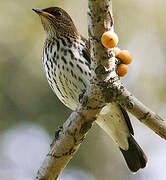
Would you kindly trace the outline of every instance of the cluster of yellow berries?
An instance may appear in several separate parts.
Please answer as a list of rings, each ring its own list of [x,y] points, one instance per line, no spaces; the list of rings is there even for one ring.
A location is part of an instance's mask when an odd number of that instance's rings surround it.
[[[104,33],[103,34],[101,38],[101,41],[104,47],[107,48],[114,48],[115,50],[115,57],[121,60],[121,64],[117,67],[117,74],[120,76],[124,76],[128,71],[128,66],[126,66],[132,62],[132,57],[129,51],[127,50],[121,50],[118,48],[114,46],[117,46],[119,40],[117,35],[116,33],[111,31],[108,31]]]

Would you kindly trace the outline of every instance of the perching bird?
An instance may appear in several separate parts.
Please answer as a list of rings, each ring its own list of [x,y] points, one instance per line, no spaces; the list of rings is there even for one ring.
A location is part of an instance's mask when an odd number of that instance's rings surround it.
[[[56,7],[52,7],[40,10],[39,8],[32,9],[40,16],[42,24],[46,33],[46,38],[43,50],[43,64],[47,79],[51,87],[54,92],[63,103],[72,110],[76,110],[75,109],[79,103],[79,95],[90,85],[91,73],[91,61],[87,40],[80,35],[75,26],[70,16],[63,9]],[[125,159],[130,170],[134,172],[138,171],[140,168],[144,168],[146,166],[147,160],[146,156],[140,147],[136,142],[133,137],[134,133],[129,117],[126,111],[118,104],[114,103],[110,103],[104,107],[97,118],[96,123],[107,132],[107,134],[111,136],[117,144]]]

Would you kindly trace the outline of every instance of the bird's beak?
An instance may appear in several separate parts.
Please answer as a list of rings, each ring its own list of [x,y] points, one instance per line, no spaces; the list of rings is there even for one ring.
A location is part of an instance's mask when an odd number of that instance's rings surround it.
[[[39,9],[40,8],[33,8],[32,10],[40,16],[49,17],[53,17],[54,19],[54,16],[53,15],[49,13]]]

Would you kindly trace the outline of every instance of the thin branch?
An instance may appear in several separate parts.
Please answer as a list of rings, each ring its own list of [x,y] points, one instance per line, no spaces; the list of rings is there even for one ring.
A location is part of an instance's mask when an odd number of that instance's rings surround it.
[[[116,91],[116,96],[114,96],[116,102],[120,104],[128,111],[134,115],[139,121],[143,123],[156,133],[161,137],[165,139],[166,139],[166,121],[157,114],[152,111],[142,103],[134,96],[133,96],[120,82],[118,86],[114,84],[111,85],[111,88],[108,88],[106,93],[107,99],[108,101],[112,100],[113,95],[112,97],[111,95],[109,100],[108,93],[109,95],[111,91],[115,93]]]

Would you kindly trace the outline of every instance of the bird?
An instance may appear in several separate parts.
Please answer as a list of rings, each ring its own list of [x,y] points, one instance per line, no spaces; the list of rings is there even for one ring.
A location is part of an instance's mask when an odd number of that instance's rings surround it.
[[[91,60],[89,47],[88,42],[78,31],[71,17],[66,11],[59,7],[50,7],[42,9],[37,8],[31,9],[38,14],[41,20],[42,25],[46,33],[46,37],[44,45],[42,59],[44,68],[48,82],[53,91],[57,96],[62,103],[66,106],[74,111],[79,103],[79,95],[83,93],[87,88],[90,84],[90,80],[92,77]],[[113,138],[120,150],[126,162],[128,167],[132,172],[136,172],[140,169],[146,167],[147,162],[147,158],[145,154],[141,148],[137,143],[134,138],[134,132],[127,112],[122,108],[120,104],[112,102],[104,106],[97,118],[96,122],[109,136]]]

